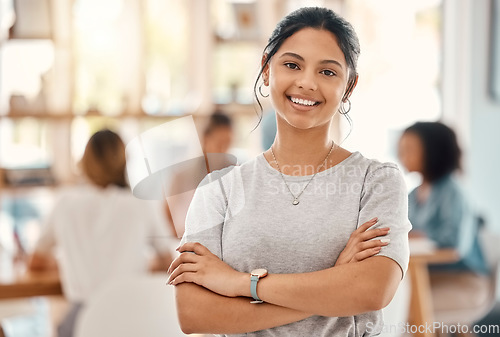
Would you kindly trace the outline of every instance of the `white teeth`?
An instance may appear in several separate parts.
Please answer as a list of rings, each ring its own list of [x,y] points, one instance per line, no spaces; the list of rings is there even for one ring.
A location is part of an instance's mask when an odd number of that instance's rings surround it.
[[[297,104],[309,106],[312,106],[316,104],[316,102],[314,101],[307,100],[291,97],[291,101]]]

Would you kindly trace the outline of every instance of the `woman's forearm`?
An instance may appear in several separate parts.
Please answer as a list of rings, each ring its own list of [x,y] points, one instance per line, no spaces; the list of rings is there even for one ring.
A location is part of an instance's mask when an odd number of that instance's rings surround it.
[[[359,262],[344,264],[323,270],[308,273],[288,274],[272,274],[260,280],[257,287],[257,293],[266,303],[314,315],[335,317],[350,316],[370,311],[379,310],[388,304],[392,298],[402,277],[402,271],[398,264],[392,259],[382,256],[371,256]],[[178,285],[185,283],[192,283],[202,286],[215,294],[229,297],[251,297],[250,290],[250,274],[236,271],[222,261],[201,244],[194,242],[186,243],[178,249],[183,252],[174,260],[169,269],[169,284]],[[178,305],[196,302],[196,298],[189,302],[178,301]],[[236,316],[235,320],[245,320],[246,315]],[[197,313],[205,316],[203,311]]]
[[[370,258],[358,263],[353,263],[315,272],[299,274],[272,274],[260,280],[257,289],[258,296],[266,302],[300,311],[312,313],[316,315],[336,317],[354,315],[383,308],[389,303],[396,290],[402,276],[400,267],[391,259],[379,256]],[[242,286],[242,296],[250,296],[249,281],[247,286]]]
[[[239,297],[234,298],[218,295],[207,289],[192,283],[183,283],[176,286],[176,296],[178,316],[181,328],[185,333],[220,333],[228,334],[243,333],[261,330],[283,325],[301,320],[311,316],[310,314],[287,308],[267,303],[257,304],[251,304],[249,298]]]

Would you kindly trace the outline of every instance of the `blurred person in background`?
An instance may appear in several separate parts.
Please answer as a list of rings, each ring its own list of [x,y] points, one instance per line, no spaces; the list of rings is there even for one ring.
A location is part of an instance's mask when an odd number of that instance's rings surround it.
[[[216,110],[209,118],[209,120],[203,132],[202,143],[202,147],[205,159],[194,164],[186,170],[178,171],[173,177],[166,205],[166,209],[167,217],[172,227],[173,234],[180,238],[184,233],[184,225],[188,208],[193,197],[195,189],[207,174],[213,171],[235,164],[231,156],[227,155],[232,143],[234,135],[232,119],[221,111]]]
[[[205,154],[210,153],[227,153],[231,146],[233,138],[233,128],[232,121],[230,117],[224,113],[220,111],[215,111],[210,117],[208,124],[205,129],[203,135],[203,139],[202,146],[204,150]]]
[[[55,267],[56,263],[52,251],[53,247],[59,248],[57,262],[66,299],[70,302],[70,309],[58,328],[58,336],[65,337],[72,336],[77,314],[85,303],[105,284],[111,280],[148,272],[148,246],[155,250],[157,258],[156,268],[165,270],[171,260],[168,226],[160,205],[137,199],[131,193],[125,178],[125,145],[117,134],[109,130],[103,130],[94,134],[88,142],[80,164],[88,183],[64,191],[59,201],[55,206],[44,228],[29,263],[30,270],[42,270]]]
[[[458,144],[456,134],[452,129],[440,122],[417,122],[404,131],[399,142],[399,158],[404,167],[410,172],[419,172],[422,177],[422,183],[409,194],[409,218],[413,226],[410,237],[427,237],[436,243],[439,248],[455,248],[461,258],[457,263],[435,266],[431,270],[431,280],[436,310],[451,299],[439,297],[440,293],[449,297],[453,290],[461,290],[455,295],[474,294],[472,298],[464,301],[479,301],[487,291],[487,278],[488,268],[482,253],[478,235],[480,219],[473,209],[460,185],[454,178],[454,174],[460,167],[461,151]],[[451,284],[459,285],[458,289],[451,287]]]

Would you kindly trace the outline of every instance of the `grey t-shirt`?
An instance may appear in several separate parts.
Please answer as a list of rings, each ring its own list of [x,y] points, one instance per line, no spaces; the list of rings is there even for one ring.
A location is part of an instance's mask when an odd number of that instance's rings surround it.
[[[407,208],[408,198],[402,175],[395,164],[378,162],[364,158],[359,152],[355,152],[339,164],[317,174],[302,194],[298,205],[292,205],[293,198],[282,179],[279,172],[273,169],[262,154],[240,166],[231,167],[209,174],[198,187],[188,211],[186,222],[186,232],[181,242],[200,242],[236,270],[246,272],[259,268],[265,268],[271,273],[303,273],[332,268],[354,229],[376,216],[380,219],[377,226],[392,228],[387,237],[391,239],[390,244],[384,247],[378,255],[389,257],[398,263],[404,273],[407,269],[409,258],[408,233],[411,228]],[[331,317],[315,316],[286,325],[241,335],[255,336],[377,336],[382,328],[382,311],[376,311],[348,317]],[[284,176],[296,196],[310,180],[311,176]]]

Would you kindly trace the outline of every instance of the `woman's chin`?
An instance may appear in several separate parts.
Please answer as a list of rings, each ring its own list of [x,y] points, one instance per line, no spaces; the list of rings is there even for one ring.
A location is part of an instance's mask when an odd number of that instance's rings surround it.
[[[305,117],[300,117],[286,118],[286,122],[291,126],[296,129],[302,130],[306,130],[315,128],[319,126],[324,125],[328,126],[329,124],[328,122],[324,123],[320,123],[322,122],[317,120],[313,120],[309,117],[307,117],[303,116]]]

